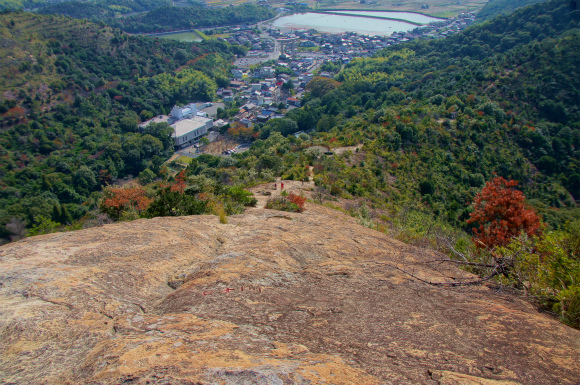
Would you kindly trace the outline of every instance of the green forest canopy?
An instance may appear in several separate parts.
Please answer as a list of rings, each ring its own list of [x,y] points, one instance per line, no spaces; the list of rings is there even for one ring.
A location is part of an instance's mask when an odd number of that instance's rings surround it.
[[[39,216],[50,217],[55,208],[65,207],[73,221],[80,219],[91,209],[102,186],[129,175],[135,176],[147,169],[158,175],[163,164],[173,150],[171,131],[166,125],[152,125],[143,134],[136,130],[140,121],[169,110],[174,104],[199,100],[211,100],[215,95],[214,74],[223,75],[231,70],[232,49],[227,43],[214,40],[197,43],[187,43],[129,35],[105,26],[54,15],[47,16],[20,12],[0,15],[0,31],[5,43],[0,49],[0,93],[11,97],[0,97],[0,238],[6,239],[10,235],[5,226],[12,218],[23,221],[26,226],[33,226]],[[187,64],[194,59],[200,59],[193,66]],[[190,80],[186,87],[176,87]]]

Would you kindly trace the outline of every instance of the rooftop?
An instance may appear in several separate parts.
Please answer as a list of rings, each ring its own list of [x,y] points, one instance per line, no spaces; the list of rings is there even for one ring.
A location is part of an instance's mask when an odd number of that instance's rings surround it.
[[[184,135],[196,129],[203,127],[208,121],[212,121],[212,119],[196,116],[189,119],[185,119],[177,122],[172,125],[174,129],[173,137],[179,137]]]

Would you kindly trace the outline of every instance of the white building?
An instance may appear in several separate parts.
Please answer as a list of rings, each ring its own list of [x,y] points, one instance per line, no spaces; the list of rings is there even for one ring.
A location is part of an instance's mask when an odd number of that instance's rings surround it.
[[[177,105],[173,107],[169,116],[175,120],[179,120],[191,118],[196,116],[198,111],[196,103],[192,103],[183,107],[177,106]]]
[[[199,116],[195,116],[191,118],[181,120],[171,125],[174,130],[172,136],[175,141],[175,145],[176,149],[187,147],[198,140],[204,135],[213,127],[213,120]]]

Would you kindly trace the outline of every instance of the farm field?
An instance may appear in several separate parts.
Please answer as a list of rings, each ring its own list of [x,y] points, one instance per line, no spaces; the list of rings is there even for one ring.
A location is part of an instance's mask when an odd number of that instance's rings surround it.
[[[318,8],[320,10],[337,8],[346,9],[369,10],[367,11],[380,10],[385,10],[423,13],[430,16],[447,18],[456,16],[462,13],[475,11],[482,8],[489,0],[469,0],[463,1],[441,0],[433,0],[429,1],[419,0],[412,0],[408,1],[402,0],[377,0],[375,4],[361,4],[357,1],[339,1],[333,0],[331,1],[320,1]],[[314,7],[317,1],[307,1],[310,6]],[[423,4],[428,4],[430,9],[422,9]]]
[[[306,2],[310,8],[318,10],[337,9],[348,9],[365,11],[382,10],[412,12],[422,13],[431,16],[448,18],[456,16],[462,13],[475,11],[482,8],[489,0],[464,0],[460,1],[446,0],[376,0],[376,4],[362,4],[358,1],[324,0],[320,1],[310,0],[301,0],[300,2]],[[212,0],[206,2],[210,5],[215,6],[221,6],[231,4],[236,5],[252,1],[242,0]],[[270,4],[274,7],[284,6],[287,0],[271,0]],[[424,9],[420,8],[425,4],[429,4],[429,9]]]

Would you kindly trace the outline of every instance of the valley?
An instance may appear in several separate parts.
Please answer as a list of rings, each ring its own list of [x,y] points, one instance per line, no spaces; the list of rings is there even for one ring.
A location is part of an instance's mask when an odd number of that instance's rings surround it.
[[[360,384],[407,383],[432,384],[502,384],[573,383],[580,373],[576,357],[580,348],[580,11],[572,1],[511,0],[444,2],[385,1],[341,2],[170,2],[97,0],[53,3],[5,2],[0,18],[0,342],[0,383],[33,383]]]

